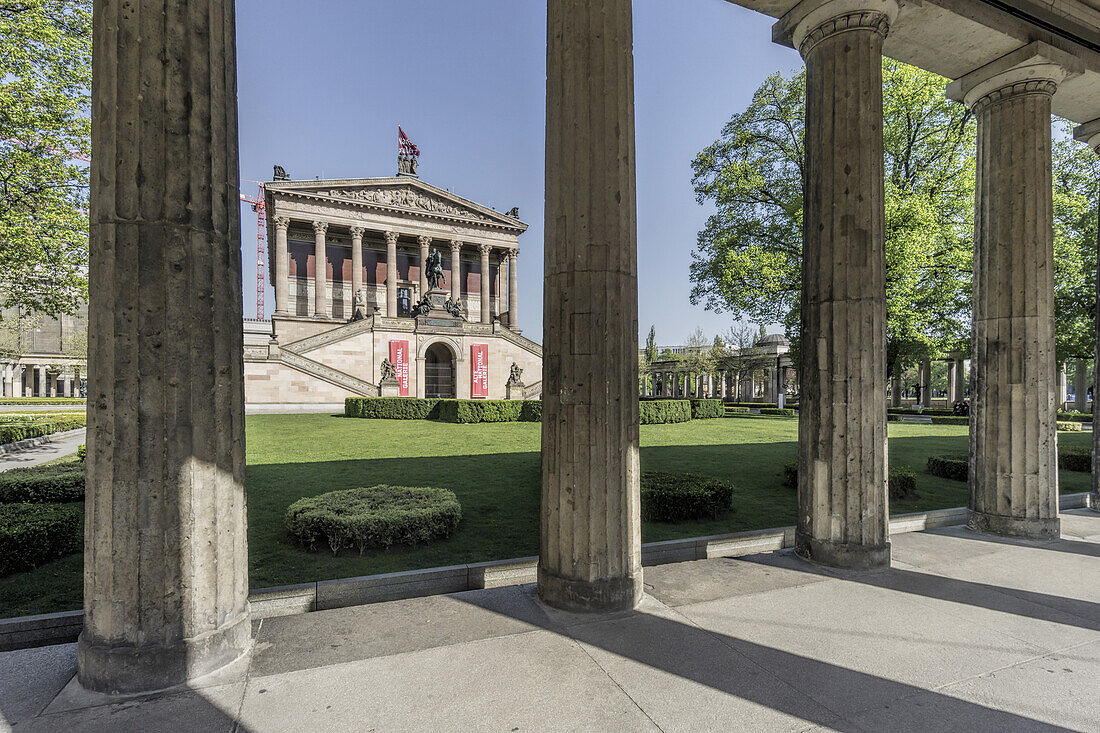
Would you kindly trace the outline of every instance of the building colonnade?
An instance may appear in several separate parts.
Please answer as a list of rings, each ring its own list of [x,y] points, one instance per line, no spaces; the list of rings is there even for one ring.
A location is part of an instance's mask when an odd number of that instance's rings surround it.
[[[79,681],[93,691],[124,693],[169,687],[235,663],[250,650],[244,486],[244,441],[234,1],[170,4],[141,0],[142,14],[106,0],[95,0],[93,18],[90,357],[84,623],[78,646]],[[545,281],[539,597],[553,606],[582,612],[633,608],[643,596],[639,493],[637,228],[631,0],[552,0],[548,3]],[[778,22],[773,37],[798,49],[806,63],[806,149],[800,392],[797,551],[813,561],[845,568],[878,568],[890,562],[887,528],[885,318],[881,55],[899,9],[893,0],[804,0]],[[1050,149],[1051,98],[1077,61],[1034,42],[954,82],[951,94],[975,110],[979,132],[974,295],[974,392],[969,513],[972,528],[1039,539],[1058,533],[1055,441]],[[386,249],[391,273],[396,236]],[[139,95],[124,80],[141,80]]]
[[[789,366],[779,363],[747,371],[735,369],[718,368],[714,373],[699,373],[693,370],[681,368],[671,369],[659,364],[652,367],[640,379],[639,395],[643,397],[696,398],[710,398],[731,401],[751,401],[759,399],[763,402],[777,403],[780,393],[786,394],[786,385],[792,381],[795,370]]]
[[[68,365],[13,362],[0,363],[0,396],[7,397],[79,397],[81,376]]]

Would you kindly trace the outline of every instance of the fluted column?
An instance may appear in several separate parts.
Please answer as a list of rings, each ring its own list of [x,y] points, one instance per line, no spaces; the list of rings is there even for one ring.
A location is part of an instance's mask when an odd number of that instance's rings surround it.
[[[351,258],[352,268],[351,291],[351,301],[354,314],[354,303],[358,292],[363,286],[362,238],[365,232],[364,228],[356,226],[350,227],[351,241]]]
[[[1058,379],[1055,361],[1053,279],[1053,221],[1050,117],[1052,96],[1065,74],[1064,68],[1033,56],[1006,70],[1000,61],[953,81],[948,93],[971,107],[977,120],[977,171],[972,332],[974,380],[970,440],[969,526],[978,531],[1035,538],[1051,538],[1059,535],[1055,409]]]
[[[419,252],[419,267],[420,271],[419,286],[419,298],[423,298],[427,292],[427,278],[426,265],[431,241],[431,237],[427,236],[418,236]]]
[[[46,365],[40,365],[37,367],[38,379],[37,381],[39,397],[49,397],[49,391]]]
[[[386,257],[387,266],[386,273],[386,310],[388,317],[398,317],[397,292],[397,283],[398,275],[396,246],[398,238],[398,233],[389,230],[385,235],[387,244]]]
[[[1079,412],[1084,412],[1087,408],[1087,364],[1085,359],[1076,359],[1075,363],[1074,380],[1075,394],[1074,409]]]
[[[223,667],[245,655],[250,646],[244,472],[243,344],[236,98],[235,31],[231,0],[171,4],[146,0],[129,3],[95,0],[93,7],[93,74],[91,126],[89,377],[83,631],[78,642],[78,678],[85,688],[103,692],[141,692],[179,684]]]
[[[884,211],[881,48],[897,8],[893,1],[868,0],[862,7],[842,0],[812,6],[803,2],[778,24],[806,61],[805,201],[800,371],[803,386],[800,394],[797,553],[814,561],[838,567],[865,568],[888,565],[885,330]]]
[[[1100,413],[1097,409],[1097,404],[1100,400],[1100,348],[1100,273],[1096,273],[1096,293],[1097,311],[1094,323],[1096,337],[1093,367],[1093,395],[1092,408],[1094,429],[1092,433],[1092,488],[1089,499],[1089,507],[1096,512],[1100,512],[1100,469],[1097,458],[1100,454],[1100,430],[1094,428],[1100,425]],[[1100,155],[1100,117],[1074,129],[1074,137],[1089,144],[1097,155]],[[1100,228],[1098,228],[1097,252],[1100,257]],[[1098,197],[1097,210],[1100,219],[1100,197]]]
[[[450,240],[451,260],[451,276],[450,280],[451,294],[451,300],[455,303],[459,303],[461,296],[461,248],[462,242],[459,240]]]
[[[312,224],[315,232],[315,252],[314,285],[315,292],[314,307],[314,316],[320,318],[328,318],[330,314],[327,295],[327,261],[326,242],[327,222],[315,220]]]
[[[955,391],[957,396],[957,400],[962,401],[967,399],[967,383],[965,365],[965,361],[960,359],[956,361],[955,378]]]
[[[489,255],[491,250],[491,246],[486,244],[479,245],[481,275],[480,276],[480,319],[482,323],[487,323],[491,322],[490,309],[490,274]]]
[[[275,228],[275,268],[274,277],[275,307],[275,315],[289,315],[289,300],[288,296],[289,282],[289,258],[287,233],[290,221],[288,217],[282,216],[274,216],[273,221]]]
[[[957,363],[954,359],[947,362],[947,407],[951,407],[958,399],[956,386],[957,382],[956,373]]]
[[[508,255],[508,300],[509,326],[515,331],[520,331],[518,317],[518,258],[519,250],[515,249],[510,251]]]
[[[895,366],[895,370],[891,377],[890,387],[891,395],[891,407],[900,407],[901,403],[901,384],[900,367]]]
[[[539,598],[552,606],[581,611],[607,611],[634,607],[642,597],[640,539],[638,402],[634,395],[638,377],[637,254],[631,0],[552,0],[548,2],[545,285],[543,383],[541,536],[538,587]]]

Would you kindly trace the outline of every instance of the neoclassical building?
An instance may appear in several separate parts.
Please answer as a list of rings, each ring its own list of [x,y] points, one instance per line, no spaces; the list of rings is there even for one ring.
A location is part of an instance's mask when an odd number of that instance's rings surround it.
[[[248,404],[337,403],[350,396],[380,396],[384,359],[395,367],[399,396],[505,398],[513,363],[521,370],[527,384],[510,392],[513,397],[539,395],[542,347],[521,335],[518,317],[518,239],[528,226],[518,219],[518,210],[503,214],[420,180],[413,174],[387,178],[324,180],[277,180],[265,186],[269,242],[269,267],[276,305],[271,322],[245,322],[245,397]],[[443,275],[436,292],[450,310],[415,311],[428,292],[428,273],[424,263],[437,250]]]
[[[0,356],[0,391],[3,397],[79,397],[85,394],[88,370],[86,353],[87,337],[87,309],[84,305],[76,314],[36,318],[26,330],[16,330],[2,334],[4,356]],[[16,314],[6,312],[3,317],[10,322],[16,320]]]

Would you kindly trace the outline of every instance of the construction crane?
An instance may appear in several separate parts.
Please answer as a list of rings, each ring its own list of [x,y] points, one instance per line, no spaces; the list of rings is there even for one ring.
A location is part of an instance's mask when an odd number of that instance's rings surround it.
[[[265,279],[266,257],[266,208],[264,182],[252,181],[258,184],[258,195],[253,199],[241,193],[240,200],[251,204],[251,208],[257,215],[257,242],[256,249],[257,255],[256,278],[256,318],[260,320],[266,320],[265,311]]]

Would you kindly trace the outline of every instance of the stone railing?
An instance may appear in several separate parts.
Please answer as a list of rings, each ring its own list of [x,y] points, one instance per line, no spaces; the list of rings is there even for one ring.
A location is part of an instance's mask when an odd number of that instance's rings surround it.
[[[272,358],[312,376],[329,382],[337,386],[364,396],[378,396],[378,386],[371,383],[307,358],[283,348],[277,356]]]
[[[501,337],[519,347],[524,349],[540,358],[542,357],[542,347],[537,343],[521,335],[516,333],[509,328],[499,324],[494,324],[493,333]]]
[[[318,334],[285,344],[280,348],[299,354],[303,354],[330,344],[373,330],[374,324],[374,315],[366,318],[341,325]]]
[[[532,399],[536,397],[541,397],[542,391],[542,382],[540,379],[539,381],[528,385],[525,385],[523,393],[524,399]]]

